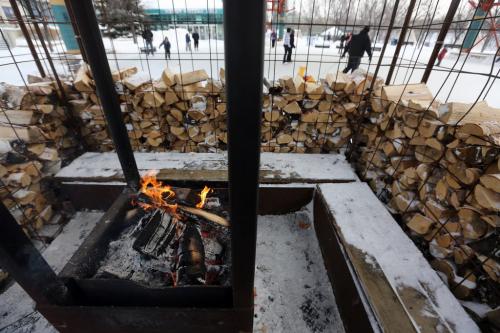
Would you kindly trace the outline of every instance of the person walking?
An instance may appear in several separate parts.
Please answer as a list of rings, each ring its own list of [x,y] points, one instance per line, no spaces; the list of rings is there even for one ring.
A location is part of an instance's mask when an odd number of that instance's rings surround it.
[[[186,47],[185,45],[186,52],[192,52],[191,43],[191,38],[189,33],[186,33],[185,37]]]
[[[289,57],[291,60],[291,46],[290,41],[291,29],[289,28],[287,28],[284,38],[284,48],[285,52],[283,58],[283,63],[288,62]]]
[[[270,37],[271,39],[271,44],[272,48],[274,48],[276,43],[277,37],[277,35],[275,31],[273,30],[271,33]]]
[[[294,31],[295,30],[291,29],[290,34],[290,47],[289,52],[287,56],[287,62],[291,62],[292,53],[292,49],[295,48],[295,43],[294,45],[295,38]]]
[[[347,35],[343,34],[342,35],[340,38],[339,54],[342,54],[344,48],[344,44],[346,40],[346,36]]]
[[[170,53],[171,43],[169,41],[168,37],[165,36],[164,40],[162,42],[159,46],[160,49],[163,45],[165,52],[165,58],[166,60],[170,59]]]
[[[446,47],[444,47],[439,53],[437,57],[438,60],[436,65],[439,66],[440,66],[442,61],[446,55],[448,51]]]
[[[153,40],[153,34],[149,27],[146,27],[143,32],[142,35],[142,37],[145,42],[146,50],[146,52],[147,56],[150,52],[153,56],[154,54],[154,50],[152,42]]]
[[[195,31],[192,35],[192,37],[194,41],[194,47],[195,51],[198,51],[199,43],[199,35],[197,31],[195,29]]]
[[[371,41],[368,34],[370,27],[366,25],[359,34],[352,36],[350,41],[346,44],[345,49],[341,57],[342,59],[348,51],[349,54],[348,65],[343,71],[343,73],[347,73],[356,70],[359,66],[362,58],[365,52],[368,54],[370,62],[372,57]]]

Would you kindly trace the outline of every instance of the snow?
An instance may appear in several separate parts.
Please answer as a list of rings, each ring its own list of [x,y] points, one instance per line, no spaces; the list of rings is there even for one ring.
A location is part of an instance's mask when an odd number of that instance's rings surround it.
[[[254,332],[327,332],[332,333],[344,331],[342,323],[316,238],[309,208],[292,214],[273,216],[258,216],[258,227],[256,261],[255,290],[256,294],[255,307]]]
[[[0,332],[5,333],[29,332],[44,333],[55,333],[56,331],[39,313],[34,310],[35,304],[25,291],[16,283],[0,295]],[[56,273],[60,272],[76,250],[94,227],[104,213],[100,212],[78,212],[64,228],[61,233],[50,245],[43,253],[44,257]],[[13,323],[17,323],[7,327],[6,326]]]
[[[309,206],[303,210],[289,215],[259,216],[258,221],[255,286],[256,290],[254,328],[255,333],[270,332],[326,332],[331,333],[344,332],[343,327],[316,238]],[[40,333],[57,333],[55,329],[41,314],[34,310],[34,301],[16,284],[0,296],[0,332],[7,333],[35,332]],[[78,212],[43,254],[57,273],[61,270],[77,248],[87,236],[103,214],[102,212]],[[5,327],[12,323],[16,324]]]
[[[484,303],[480,303],[469,301],[465,301],[461,300],[460,303],[471,311],[473,312],[481,318],[485,318],[488,312],[493,311],[499,308],[500,307],[493,309],[486,304]]]
[[[134,44],[131,38],[103,39],[107,52],[111,69],[135,66],[146,72],[155,79],[160,77],[166,65],[174,72],[182,72],[205,68],[210,77],[217,79],[219,68],[224,67],[224,40],[200,40],[199,52],[186,52],[184,35],[188,30],[179,28],[176,32],[172,29],[152,31],[154,35],[153,44],[157,48],[165,36],[170,37],[172,60],[165,61],[163,50],[158,50],[153,57],[141,54],[139,50],[144,44],[141,37],[138,37],[138,44]],[[500,107],[500,84],[500,80],[489,80],[485,74],[499,75],[500,63],[495,63],[492,70],[492,54],[481,58],[463,55],[459,57],[449,52],[440,66],[436,66],[427,83],[431,91],[440,101],[473,102],[479,97],[486,100],[493,107]],[[300,66],[307,66],[307,73],[317,78],[324,78],[327,73],[334,73],[346,67],[347,58],[341,59],[337,48],[338,42],[332,43],[330,48],[318,48],[308,44],[309,37],[298,33],[296,39],[297,48],[293,50],[292,63],[281,64],[284,49],[280,41],[275,49],[270,47],[270,38],[266,37],[264,76],[269,80],[275,80],[284,75],[295,75]],[[406,45],[402,49],[400,54],[403,60],[399,61],[401,67],[394,72],[394,83],[399,84],[420,82],[434,45],[421,47]],[[27,47],[21,44],[12,49],[20,70],[19,73],[8,50],[0,50],[1,81],[22,85],[27,74],[38,74]],[[386,78],[395,49],[395,45],[388,45],[379,72],[379,77]],[[363,57],[361,68],[373,72],[379,60],[380,51],[376,51],[370,64],[367,56]],[[63,61],[56,59],[55,63],[58,73],[69,75],[69,70]],[[55,55],[63,52],[63,46],[59,44],[55,46]],[[458,71],[462,69],[465,73],[446,73],[451,69]],[[488,87],[482,92],[486,83]],[[413,69],[415,62],[417,66]]]
[[[318,185],[320,190],[325,199],[346,242],[364,252],[367,257],[372,257],[380,266],[395,292],[404,288],[411,288],[419,292],[426,297],[433,307],[430,316],[438,315],[445,319],[448,331],[468,333],[479,332],[478,328],[436,273],[429,265],[421,253],[406,235],[380,201],[375,196],[366,183],[358,183]]]
[[[354,181],[358,179],[343,155],[329,154],[289,154],[261,153],[261,170],[265,179],[297,179],[301,178],[305,181]],[[164,152],[154,153],[139,153],[134,154],[140,172],[144,173],[150,170],[172,169],[193,170],[227,170],[227,153],[168,153]],[[86,153],[76,159],[69,165],[61,169],[56,176],[60,178],[97,178],[105,180],[107,178],[121,178],[123,174],[116,153]]]

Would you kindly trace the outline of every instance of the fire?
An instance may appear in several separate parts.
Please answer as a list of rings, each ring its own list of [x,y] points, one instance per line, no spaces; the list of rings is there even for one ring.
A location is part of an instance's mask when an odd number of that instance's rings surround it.
[[[204,207],[207,195],[212,191],[212,189],[206,186],[205,186],[203,190],[200,192],[199,196],[201,200],[200,201],[196,206],[196,208],[200,208],[200,209]]]
[[[175,193],[171,186],[167,186],[162,184],[162,182],[157,180],[155,171],[151,171],[146,174],[141,180],[141,185],[140,192],[146,195],[151,200],[151,204],[140,202],[138,202],[139,206],[146,210],[154,208],[162,208],[166,210],[175,216],[177,215],[177,204],[173,204],[169,203],[169,199],[173,199],[175,197]]]
[[[164,184],[156,178],[157,171],[153,170],[146,173],[142,178],[140,192],[150,199],[150,203],[142,202],[136,202],[139,206],[146,210],[156,208],[160,208],[164,209],[175,217],[179,218],[177,211],[179,207],[174,201],[176,196],[176,194],[172,187]],[[206,186],[198,195],[200,198],[200,202],[196,204],[196,208],[202,209],[205,204],[207,196],[212,190],[212,189]]]

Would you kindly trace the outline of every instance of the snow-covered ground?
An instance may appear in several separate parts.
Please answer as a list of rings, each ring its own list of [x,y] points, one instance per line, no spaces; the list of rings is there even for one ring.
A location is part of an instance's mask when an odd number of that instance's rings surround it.
[[[176,34],[174,30],[154,31],[154,46],[158,48],[164,36],[168,36],[172,45],[171,60],[165,60],[163,49],[159,49],[153,56],[140,53],[140,48],[144,46],[142,39],[138,37],[138,44],[134,44],[131,38],[120,38],[112,40],[104,37],[104,43],[108,53],[109,64],[112,68],[134,66],[148,73],[154,78],[158,78],[166,65],[174,71],[187,71],[204,68],[211,77],[218,78],[219,68],[224,67],[224,40],[201,40],[199,51],[188,52],[185,49],[185,29],[178,29]],[[487,74],[499,75],[500,63],[495,63],[492,68],[493,55],[489,54],[481,57],[454,54],[450,51],[439,67],[435,67],[428,82],[430,88],[440,101],[474,102],[478,98],[487,100],[491,106],[500,107],[500,80],[488,79]],[[293,52],[293,63],[282,64],[282,59],[284,51],[282,43],[278,43],[276,48],[271,48],[268,38],[266,41],[264,75],[270,80],[276,79],[284,75],[296,74],[300,66],[307,66],[307,74],[322,78],[328,73],[342,70],[346,64],[346,58],[341,59],[335,43],[329,48],[318,48],[306,37],[299,36],[296,41],[297,47]],[[26,46],[20,45],[12,50],[18,67],[13,63],[12,57],[7,50],[0,50],[0,81],[23,85],[23,77],[30,73],[36,74],[37,70]],[[404,59],[394,73],[393,83],[399,84],[420,82],[427,62],[432,51],[432,47],[417,48],[412,46],[404,46],[400,56]],[[388,45],[379,73],[380,77],[385,78],[388,72],[395,46]],[[371,64],[365,55],[361,68],[373,72],[379,59],[380,51],[375,51]],[[56,61],[57,70],[62,74],[68,74],[69,70],[63,61]],[[56,45],[54,55],[63,50],[61,45]],[[449,73],[450,69],[466,72],[461,74]],[[413,68],[417,60],[417,65]]]

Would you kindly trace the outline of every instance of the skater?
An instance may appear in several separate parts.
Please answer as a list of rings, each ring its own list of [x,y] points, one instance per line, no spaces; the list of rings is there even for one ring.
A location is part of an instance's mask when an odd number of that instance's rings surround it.
[[[147,27],[146,27],[142,34],[142,38],[144,39],[146,47],[146,52],[147,56],[150,52],[153,56],[154,54],[154,50],[152,42],[153,38],[153,34],[151,30]]]
[[[342,54],[344,47],[344,42],[345,42],[347,38],[346,39],[346,35],[342,34],[342,37],[341,35],[340,39],[339,54]]]
[[[195,31],[192,35],[192,37],[194,41],[194,47],[195,51],[198,51],[199,43],[199,35],[197,31],[195,29]]]
[[[191,38],[189,34],[190,33],[186,33],[185,38],[186,45],[185,49],[186,47],[186,52],[192,52],[191,45]]]
[[[169,41],[168,37],[165,37],[161,44],[159,46],[160,49],[163,45],[165,52],[165,58],[166,60],[170,59],[170,53],[171,43]]]
[[[359,66],[362,58],[365,52],[368,54],[371,63],[372,55],[371,42],[368,33],[370,29],[369,26],[365,26],[362,31],[358,34],[351,37],[350,41],[347,42],[346,46],[341,58],[343,58],[348,51],[349,54],[348,65],[343,71],[343,73],[347,73],[356,70]]]
[[[438,57],[438,61],[436,65],[439,66],[440,66],[442,61],[446,55],[448,51],[446,47],[444,47],[439,53],[437,59]]]
[[[271,44],[272,48],[274,48],[276,43],[277,37],[277,35],[275,31],[273,30],[271,33],[270,37],[271,39]]]
[[[290,61],[287,59],[291,59],[291,42],[290,44],[291,29],[289,28],[287,28],[284,38],[284,48],[285,52],[283,58],[283,63]]]
[[[290,34],[290,49],[287,58],[287,62],[291,62],[292,53],[292,49],[295,48],[295,43],[294,45],[295,38],[294,31],[295,30],[291,29]]]

